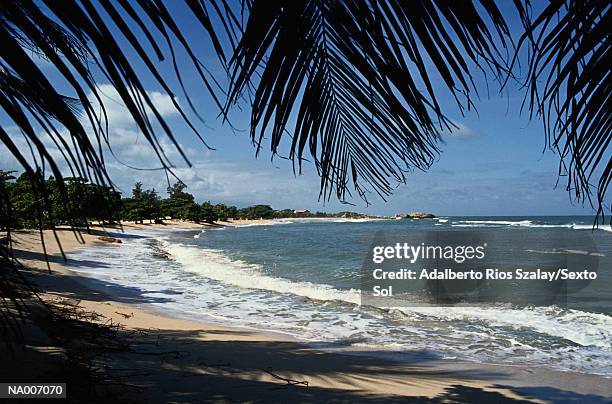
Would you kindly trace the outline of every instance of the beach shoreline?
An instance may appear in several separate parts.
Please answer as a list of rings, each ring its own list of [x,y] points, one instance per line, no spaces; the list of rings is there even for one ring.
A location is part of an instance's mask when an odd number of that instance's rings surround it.
[[[410,398],[416,401],[470,398],[498,402],[503,399],[547,402],[552,397],[589,402],[604,402],[612,396],[612,380],[596,375],[522,366],[492,365],[454,360],[436,360],[423,355],[404,355],[400,362],[372,356],[367,353],[346,355],[317,350],[301,344],[286,335],[174,318],[138,301],[117,301],[111,296],[88,287],[87,279],[64,265],[60,250],[51,231],[45,231],[46,248],[49,255],[51,274],[47,272],[38,233],[31,231],[14,232],[16,255],[29,270],[26,276],[40,286],[42,299],[51,302],[69,300],[78,302],[85,310],[98,313],[106,319],[132,330],[145,330],[149,333],[163,336],[162,351],[186,353],[177,358],[161,356],[137,363],[148,375],[131,378],[130,383],[147,386],[146,393],[138,391],[138,397],[146,401],[205,401],[211,397],[219,397],[215,401],[252,399],[278,401],[295,399],[324,400],[389,400]],[[102,235],[121,239],[120,229],[95,227],[92,234],[82,233],[82,240],[67,229],[58,230],[58,238],[69,261],[71,251],[83,246],[103,244],[111,248],[121,248],[122,244],[99,240]],[[137,231],[144,229],[199,230],[206,226],[182,222],[172,222],[165,225],[142,225],[124,224],[124,230]],[[113,363],[133,363],[135,358],[126,353],[110,359]],[[308,381],[310,387],[299,385],[287,387],[287,380]],[[270,223],[266,221],[227,223],[223,225],[253,225]],[[236,390],[235,385],[245,386]]]

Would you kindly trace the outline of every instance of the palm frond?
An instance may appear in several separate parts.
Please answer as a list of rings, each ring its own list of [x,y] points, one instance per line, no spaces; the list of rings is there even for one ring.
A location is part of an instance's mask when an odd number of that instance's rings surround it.
[[[301,171],[302,161],[311,156],[321,177],[321,195],[328,199],[334,192],[340,200],[345,200],[351,184],[362,197],[366,197],[366,185],[383,198],[390,194],[398,182],[405,182],[405,170],[429,168],[437,155],[440,130],[453,127],[439,103],[440,85],[454,97],[461,108],[472,108],[471,95],[477,93],[471,77],[475,68],[501,75],[505,70],[505,48],[508,41],[508,27],[493,1],[466,2],[444,1],[377,1],[303,0],[297,1],[251,2],[245,30],[230,62],[232,84],[226,111],[247,92],[252,97],[251,136],[259,151],[265,136],[270,136],[271,151],[277,154],[282,139],[291,134],[289,156]]]
[[[117,91],[143,136],[149,143],[165,169],[171,169],[173,163],[167,158],[159,140],[160,134],[169,138],[188,163],[168,125],[153,103],[134,66],[138,64],[144,65],[157,83],[170,97],[176,109],[196,136],[205,141],[176,99],[172,88],[158,67],[158,60],[171,59],[183,93],[194,112],[198,114],[184,86],[175,60],[176,46],[180,47],[189,57],[195,70],[213,98],[221,105],[211,79],[162,1],[147,0],[94,3],[88,0],[80,2],[42,2],[8,0],[0,4],[0,39],[2,46],[0,65],[0,101],[6,113],[40,155],[39,162],[47,162],[60,182],[62,177],[56,160],[45,154],[45,147],[41,140],[44,134],[64,152],[64,162],[70,169],[71,175],[86,178],[97,183],[112,183],[106,171],[103,147],[110,147],[106,112],[96,78],[91,73],[94,66]],[[187,2],[202,25],[204,33],[208,35],[214,51],[223,59],[223,51],[210,21],[206,3],[192,0]],[[68,97],[58,90],[58,83],[49,81],[34,60],[33,54],[48,61],[61,76],[72,95]],[[148,49],[137,39],[135,26],[142,31],[152,51]],[[85,121],[94,133],[87,133],[84,127]],[[68,138],[60,135],[60,128],[68,132]]]
[[[612,177],[612,154],[609,149],[612,130],[612,87],[610,67],[612,40],[609,33],[612,22],[611,6],[609,2],[594,0],[556,0],[550,2],[533,20],[526,20],[525,31],[518,45],[528,48],[529,54],[527,81],[529,92],[526,100],[531,113],[542,118],[548,147],[560,155],[559,175],[567,176],[567,188],[578,201],[587,201],[598,209],[598,214],[603,215],[606,209],[611,211],[612,205],[606,206],[606,193]],[[597,193],[593,201],[593,190]]]
[[[181,105],[176,100],[168,78],[158,66],[159,60],[171,60],[179,87],[195,115],[200,117],[183,83],[175,56],[178,51],[186,53],[194,69],[211,96],[221,106],[213,81],[203,64],[196,56],[176,21],[161,0],[120,0],[116,2],[7,0],[0,3],[0,107],[7,118],[0,128],[0,141],[26,172],[36,199],[36,213],[45,255],[46,251],[42,235],[43,211],[50,209],[49,193],[44,180],[51,171],[64,201],[68,201],[65,184],[66,176],[82,178],[99,185],[112,185],[105,161],[105,149],[112,153],[108,118],[100,87],[100,76],[113,87],[164,169],[170,173],[174,163],[168,159],[160,141],[161,136],[167,137],[189,164],[171,130],[146,90],[137,67],[144,66],[155,82],[170,98],[178,112],[196,136],[205,141]],[[191,11],[202,27],[201,35],[208,38],[214,53],[223,61],[223,50],[214,30],[208,10],[212,3],[196,0],[186,0],[185,8]],[[0,308],[0,331],[10,330],[12,311],[6,311]],[[0,270],[0,301],[7,296],[7,270],[3,266]],[[229,27],[236,22],[225,22],[227,15],[223,0],[212,8],[221,14],[216,17]],[[7,132],[10,126],[17,126],[27,145],[25,149],[17,140],[18,135]],[[55,74],[55,80],[50,80],[37,62],[42,59]],[[1,200],[5,206],[8,198],[4,187],[0,187]],[[7,246],[11,243],[10,225],[7,225]],[[137,37],[138,29],[147,41],[142,44]],[[0,257],[0,266],[11,262]],[[52,154],[51,148],[56,148],[61,156]],[[5,258],[11,255],[10,247]]]

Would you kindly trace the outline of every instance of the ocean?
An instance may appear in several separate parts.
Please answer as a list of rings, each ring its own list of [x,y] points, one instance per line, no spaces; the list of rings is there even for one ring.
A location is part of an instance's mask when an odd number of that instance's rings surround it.
[[[238,227],[208,227],[201,231],[148,230],[114,235],[123,239],[123,244],[85,248],[71,256],[71,269],[91,278],[92,285],[119,300],[149,304],[152,309],[176,317],[286,334],[313,347],[340,352],[386,356],[399,360],[417,355],[430,358],[451,359],[510,365],[529,365],[612,376],[612,269],[609,257],[612,252],[612,234],[609,224],[593,231],[591,217],[444,217],[431,220],[350,220],[344,219],[277,221],[264,225],[256,224]],[[500,298],[500,302],[454,307],[416,304],[399,307],[379,307],[362,304],[362,273],[373,239],[378,235],[451,233],[468,231],[483,234],[514,247],[495,254],[496,266],[535,266],[546,257],[561,254],[572,262],[596,258],[598,279],[595,287],[587,288],[567,306],[554,304],[516,304]],[[566,243],[556,248],[557,242],[576,238],[586,240],[585,245],[570,248]],[[528,246],[517,248],[513,240],[529,240]]]

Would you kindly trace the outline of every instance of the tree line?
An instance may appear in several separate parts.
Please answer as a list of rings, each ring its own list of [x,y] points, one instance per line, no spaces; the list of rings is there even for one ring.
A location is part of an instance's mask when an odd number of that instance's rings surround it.
[[[186,191],[186,184],[177,182],[166,189],[167,196],[163,197],[154,189],[144,189],[141,182],[135,184],[129,197],[125,197],[110,187],[91,183],[80,177],[65,178],[62,188],[53,177],[32,179],[26,172],[16,177],[13,172],[0,170],[0,185],[8,197],[3,199],[0,209],[0,225],[1,229],[14,228],[33,228],[37,227],[50,228],[60,225],[87,226],[93,222],[112,224],[123,220],[138,223],[161,223],[165,220],[172,219],[211,223],[231,219],[265,219],[299,217],[364,217],[365,215],[352,212],[329,213],[301,211],[297,212],[292,209],[275,210],[269,205],[260,204],[241,208],[226,205],[222,203],[214,204],[209,201],[198,203],[193,195]],[[44,184],[44,189],[38,188],[36,184]],[[39,171],[35,176],[42,177]]]

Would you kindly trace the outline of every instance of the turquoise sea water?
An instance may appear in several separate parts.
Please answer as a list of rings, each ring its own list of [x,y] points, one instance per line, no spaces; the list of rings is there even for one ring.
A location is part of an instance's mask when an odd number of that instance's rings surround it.
[[[593,232],[591,217],[445,217],[434,220],[385,220],[359,221],[341,220],[279,221],[268,225],[210,228],[201,231],[147,231],[124,236],[124,245],[83,250],[75,258],[74,269],[99,280],[96,285],[109,293],[129,296],[133,300],[146,302],[174,316],[285,333],[319,348],[389,355],[401,359],[402,353],[418,353],[435,357],[508,364],[528,364],[612,376],[612,318],[611,273],[612,233],[608,224]],[[597,257],[598,284],[588,289],[568,308],[555,305],[536,306],[499,303],[476,307],[374,307],[361,304],[361,270],[374,236],[382,232],[390,236],[424,232],[455,232],[478,231],[504,245],[504,240],[536,240],[520,251],[509,247],[495,254],[496,264],[501,267],[514,265],[533,266],[553,255],[563,254],[578,263],[584,256]],[[556,244],[576,238],[587,241],[580,245]]]

